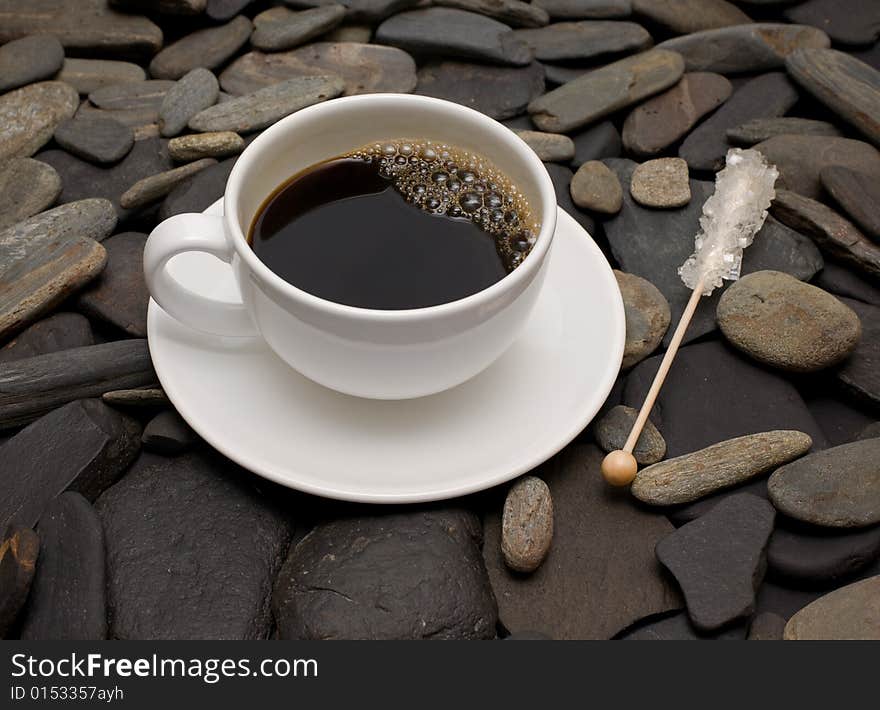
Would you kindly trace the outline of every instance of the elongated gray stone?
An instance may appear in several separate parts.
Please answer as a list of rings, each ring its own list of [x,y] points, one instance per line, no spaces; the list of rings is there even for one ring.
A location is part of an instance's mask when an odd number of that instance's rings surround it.
[[[542,28],[517,30],[514,35],[522,40],[533,50],[535,58],[542,61],[558,61],[585,60],[606,54],[644,50],[652,44],[651,36],[642,26],[632,22],[594,21],[556,23]]]
[[[630,16],[632,9],[631,0],[534,0],[533,5],[545,9],[552,19],[605,19],[624,18]]]
[[[243,133],[259,130],[300,109],[340,95],[344,88],[343,79],[333,76],[310,76],[287,80],[213,106],[198,113],[188,123],[192,130],[203,132],[216,131],[231,131]]]
[[[812,524],[838,528],[864,527],[880,522],[880,439],[868,439],[842,445],[811,454],[799,460],[778,468],[769,479],[768,490],[771,500],[778,510],[789,516]]]
[[[829,593],[813,602],[796,613],[785,626],[784,640],[880,640],[880,575],[853,583]]]
[[[179,79],[193,69],[200,67],[213,69],[221,65],[238,51],[247,41],[251,34],[252,28],[250,20],[243,16],[238,16],[227,24],[200,30],[186,36],[166,47],[154,57],[149,66],[150,75],[158,79]]]
[[[144,387],[132,389],[121,389],[104,392],[101,397],[102,401],[115,407],[136,409],[143,408],[168,407],[170,403],[163,389],[156,387]]]
[[[677,53],[655,49],[612,63],[565,84],[531,102],[528,108],[534,122],[542,130],[550,132],[567,132],[595,121],[615,111],[633,104],[672,85],[679,80],[684,70],[684,63]]]
[[[72,85],[82,95],[87,95],[103,87],[131,82],[140,82],[146,80],[146,71],[135,63],[113,60],[66,58],[61,69],[54,79]]]
[[[148,81],[136,82],[128,82],[107,86],[97,89],[89,94],[89,100],[95,107],[111,110],[129,110],[143,108],[149,108],[158,109],[168,91],[173,87],[175,82],[167,80],[153,79]]]
[[[820,170],[820,180],[823,187],[864,232],[876,242],[880,242],[880,186],[877,179],[871,176],[843,166],[829,166]]]
[[[255,19],[255,30],[251,38],[251,45],[257,49],[270,52],[287,50],[297,46],[332,29],[341,23],[347,12],[343,5],[331,4],[296,12],[290,12],[275,19],[257,24]]]
[[[22,640],[96,641],[105,639],[107,630],[104,535],[100,520],[90,503],[79,493],[67,490],[50,503],[39,520],[40,553],[35,577],[32,584],[21,632]]]
[[[418,4],[419,0],[335,0],[339,4],[344,5],[347,9],[347,19],[352,22],[375,24],[393,14],[407,10]],[[326,4],[328,0],[283,0],[288,6],[299,8],[315,7]]]
[[[171,139],[168,145],[169,154],[175,161],[186,162],[208,157],[215,158],[222,158],[242,152],[245,146],[245,142],[237,133],[227,131],[196,134],[190,134]]]
[[[119,477],[139,452],[141,430],[136,421],[118,413],[97,400],[84,399],[72,402],[40,418],[3,444],[0,448],[5,463],[1,473],[4,495],[0,508],[0,523],[4,526],[13,522],[28,526],[34,526],[55,497],[66,490],[74,490],[93,500]]]
[[[383,92],[408,93],[416,87],[416,65],[411,56],[402,50],[395,47],[346,41],[315,42],[288,52],[272,53],[250,52],[238,58],[219,76],[223,90],[235,95],[243,95],[285,80],[326,75],[342,77],[345,85],[344,95]]]
[[[375,37],[377,42],[394,46],[418,54],[432,54],[460,59],[474,59],[515,66],[524,66],[532,61],[532,53],[527,44],[516,36],[507,25],[487,17],[466,11],[442,7],[432,7],[400,13],[387,19],[377,28]]]
[[[72,49],[84,54],[101,53],[120,56],[144,58],[151,56],[161,48],[163,36],[160,28],[145,17],[121,13],[109,7],[107,0],[78,0],[74,3],[63,0],[0,0],[0,43],[35,33],[53,34],[66,49]]]
[[[766,71],[783,67],[787,55],[800,47],[825,48],[831,46],[827,34],[811,26],[767,23],[753,23],[696,32],[667,40],[659,44],[658,48],[675,51],[683,56],[687,71],[706,71],[727,74]]]
[[[639,471],[630,491],[638,499],[651,505],[673,505],[692,501],[714,492],[742,483],[771,470],[806,453],[812,445],[811,437],[799,431],[773,431],[743,436],[714,444],[704,449],[660,462]]]
[[[28,85],[0,96],[0,162],[17,157],[29,157],[50,140],[57,126],[63,121],[73,117],[79,105],[79,96],[74,88],[56,80]]]
[[[516,0],[434,0],[434,5],[459,9],[473,12],[490,17],[513,27],[524,27],[529,28],[546,26],[549,21],[549,16],[546,10],[533,3]]]
[[[517,134],[539,157],[543,161],[568,163],[574,156],[575,152],[574,142],[568,136],[537,131],[519,130]]]
[[[50,207],[60,195],[62,187],[61,179],[56,170],[47,164],[28,158],[16,158],[7,162],[6,166],[0,167],[0,230],[7,228]]]
[[[134,141],[134,133],[131,128],[112,118],[94,117],[89,118],[81,117],[60,124],[55,132],[55,140],[62,148],[79,157],[100,164],[113,163],[122,159],[132,148]]]
[[[142,339],[118,341],[66,350],[19,360],[5,364],[3,388],[0,392],[0,430],[26,424],[59,407],[77,399],[100,396],[108,390],[146,385],[156,381],[146,341]],[[53,435],[46,434],[49,441]]]
[[[54,36],[43,34],[35,34],[15,40],[0,46],[0,93],[34,82],[50,78],[60,70],[64,60],[64,50],[59,41]]]
[[[786,60],[786,68],[793,79],[832,111],[850,123],[876,145],[880,145],[880,71],[846,53],[832,49],[810,49],[793,52]]]
[[[94,199],[63,205],[25,220],[0,232],[0,338],[8,337],[40,317],[100,273],[106,261],[106,251],[93,237],[103,238],[112,231],[116,221],[111,205],[106,200]]]
[[[633,0],[633,10],[635,14],[646,17],[676,34],[686,34],[716,28],[751,23],[751,18],[733,4],[724,0]]]
[[[727,130],[727,140],[734,145],[751,146],[779,135],[814,135],[838,137],[842,134],[833,124],[823,121],[793,117],[753,118],[740,125]]]
[[[210,158],[206,158],[154,175],[141,179],[120,196],[120,206],[125,209],[134,209],[156,201],[166,196],[178,185],[188,178],[200,171],[215,164],[216,160]]]

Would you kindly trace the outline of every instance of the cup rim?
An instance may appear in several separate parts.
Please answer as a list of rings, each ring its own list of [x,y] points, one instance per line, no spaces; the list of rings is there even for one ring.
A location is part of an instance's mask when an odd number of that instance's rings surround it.
[[[546,258],[555,231],[557,207],[555,189],[544,164],[520,137],[497,121],[473,109],[446,100],[409,94],[379,93],[349,96],[333,99],[304,108],[280,120],[257,137],[242,153],[231,171],[223,197],[225,224],[236,252],[251,273],[292,299],[334,315],[392,322],[440,318],[473,308],[480,308],[507,292],[525,284],[534,277]],[[272,271],[254,252],[240,226],[238,205],[241,182],[255,159],[279,134],[296,129],[298,123],[318,117],[323,113],[363,103],[374,103],[384,101],[426,105],[445,112],[452,111],[478,124],[483,129],[494,133],[533,168],[537,178],[540,199],[541,227],[532,249],[519,266],[493,284],[475,293],[453,301],[420,308],[393,310],[374,309],[342,304],[317,296],[295,286]]]

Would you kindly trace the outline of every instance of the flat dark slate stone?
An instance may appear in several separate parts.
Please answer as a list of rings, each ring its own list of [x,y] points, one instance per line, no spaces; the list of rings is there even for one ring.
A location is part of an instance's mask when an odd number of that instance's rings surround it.
[[[30,158],[15,158],[8,161],[0,170],[0,231],[47,209],[52,205],[61,193],[62,185],[60,176],[51,166]]]
[[[93,334],[88,319],[78,313],[62,312],[47,317],[33,324],[3,346],[0,350],[0,363],[5,363],[26,358],[93,344]]]
[[[6,528],[0,541],[0,638],[5,638],[14,625],[27,599],[35,572],[35,568],[38,557],[40,544],[38,535],[26,526],[11,526]]]
[[[866,439],[820,451],[780,467],[771,476],[768,483],[769,498],[780,512],[807,523],[834,528],[857,528],[880,524],[880,439]]]
[[[861,227],[865,234],[880,243],[880,182],[877,177],[858,172],[844,166],[827,166],[820,171],[820,179],[822,186],[843,209],[849,217]]]
[[[830,49],[812,49],[796,51],[786,59],[786,70],[797,83],[836,114],[851,124],[876,145],[880,145],[880,71],[841,51]]]
[[[815,285],[837,295],[857,300],[875,306],[880,306],[880,286],[876,285],[856,272],[832,261],[826,261],[824,268],[817,275],[813,281]]]
[[[160,134],[165,137],[174,136],[183,131],[191,118],[202,110],[216,103],[219,95],[219,86],[217,78],[208,69],[196,68],[189,72],[173,85],[164,96],[159,108],[158,123]]]
[[[598,21],[556,23],[541,28],[516,30],[515,35],[526,43],[533,51],[536,59],[544,61],[559,61],[586,60],[603,55],[624,52],[631,52],[645,49],[652,44],[652,37],[642,26],[632,22]]]
[[[635,506],[625,491],[609,488],[598,473],[604,453],[595,445],[571,445],[559,457],[539,471],[550,489],[554,503],[554,537],[548,556],[535,572],[527,576],[511,572],[506,568],[501,551],[501,505],[487,515],[484,525],[486,538],[483,553],[499,606],[499,621],[511,632],[537,628],[557,639],[608,639],[643,617],[681,608],[680,599],[654,558],[654,546],[674,529],[663,516]]]
[[[772,72],[752,79],[741,87],[711,116],[690,133],[681,145],[678,155],[686,160],[690,168],[696,170],[717,170],[723,167],[725,157],[730,145],[727,139],[727,130],[752,119],[781,116],[793,106],[798,98],[797,92],[784,73]]]
[[[107,251],[107,263],[101,275],[82,292],[77,299],[77,306],[87,314],[115,325],[133,337],[146,337],[146,324],[149,295],[143,273],[143,251],[148,235],[135,232],[125,232],[109,238],[102,243]]]
[[[614,124],[606,120],[589,127],[571,136],[575,146],[575,156],[570,165],[575,169],[579,167],[585,162],[619,156],[621,151],[621,136]]]
[[[291,550],[275,582],[272,605],[281,639],[489,639],[495,636],[497,610],[480,551],[482,533],[478,518],[471,512],[456,507],[373,514],[320,523]]]
[[[121,13],[109,7],[107,0],[78,0],[74,3],[64,0],[1,0],[0,7],[3,21],[0,25],[0,44],[27,35],[43,33],[55,36],[65,48],[87,56],[102,55],[112,55],[126,57],[148,58],[161,48],[163,37],[161,29],[146,17]]]
[[[737,624],[713,633],[703,633],[696,629],[689,619],[687,613],[679,613],[662,619],[639,624],[619,637],[620,640],[631,641],[736,641],[743,640],[746,635],[746,624]]]
[[[146,80],[146,71],[135,63],[114,60],[66,58],[60,71],[55,78],[72,86],[82,95],[87,95],[96,90],[106,86],[129,82],[138,82]]]
[[[11,41],[0,47],[0,93],[34,82],[50,78],[60,70],[64,61],[64,49],[56,37],[46,34],[35,34]]]
[[[223,196],[227,180],[236,161],[238,156],[235,156],[202,170],[179,185],[164,199],[159,211],[159,218],[163,220],[176,214],[191,212],[202,212]]]
[[[158,109],[167,93],[174,85],[175,81],[153,79],[148,81],[130,82],[125,82],[99,88],[89,93],[89,101],[98,108],[110,110],[131,110],[147,108]]]
[[[206,11],[206,15],[214,20],[223,21],[231,19],[252,4],[254,0],[207,0]]]
[[[787,55],[799,48],[826,48],[831,45],[827,35],[819,29],[809,26],[772,23],[751,23],[700,31],[667,40],[656,46],[682,54],[687,71],[705,71],[723,74],[751,73],[783,68]]]
[[[505,65],[524,66],[532,61],[532,53],[527,44],[516,36],[507,25],[487,17],[457,9],[432,7],[397,14],[380,24],[376,31],[375,40],[380,43],[392,45],[417,54],[431,54],[461,59],[476,59]]]
[[[341,23],[347,10],[340,4],[330,4],[277,16],[255,24],[255,29],[250,39],[251,45],[257,49],[270,52],[288,50],[329,31]]]
[[[131,128],[111,118],[87,118],[81,117],[64,122],[56,129],[54,137],[59,146],[79,157],[100,164],[118,162],[131,150],[134,143],[134,134]]]
[[[775,511],[767,501],[749,494],[735,494],[718,503],[711,511],[678,529],[660,541],[656,549],[658,559],[675,577],[684,592],[689,617],[698,630],[712,632],[751,614],[755,606],[755,594],[766,568],[765,551],[775,518]]]
[[[92,505],[79,493],[67,490],[51,502],[42,515],[37,529],[40,537],[40,553],[21,629],[21,640],[97,641],[105,639],[107,628],[105,586],[105,556],[103,527]]]
[[[130,152],[118,163],[109,167],[100,167],[76,157],[63,150],[48,150],[39,154],[38,159],[49,164],[57,170],[62,177],[63,187],[59,202],[64,203],[91,197],[103,197],[112,202],[120,218],[126,218],[131,212],[120,207],[119,198],[131,185],[144,178],[173,168],[174,164],[168,155],[165,141],[157,137],[136,141]]]
[[[13,361],[4,366],[4,385],[0,393],[0,430],[26,424],[67,403],[85,397],[98,397],[107,391],[150,384],[156,381],[146,341],[142,339],[116,341],[66,350]]]
[[[180,39],[161,50],[150,62],[149,69],[151,76],[158,79],[179,79],[191,70],[200,67],[215,69],[235,54],[249,39],[252,29],[251,21],[247,17],[239,15],[225,25],[199,30]]]
[[[35,525],[53,499],[65,490],[74,490],[93,500],[122,474],[140,450],[140,427],[136,421],[119,413],[97,400],[83,399],[65,405],[34,422],[0,446],[0,453],[5,463],[0,475],[5,493],[0,506],[0,526],[12,523],[29,526]]]
[[[144,429],[141,442],[146,450],[165,455],[178,455],[192,446],[198,439],[195,433],[175,410],[166,410],[161,412],[148,422]]]
[[[837,0],[808,0],[808,1],[785,10],[785,17],[792,22],[818,27],[827,33],[834,42],[849,45],[861,45],[870,44],[880,37],[880,4],[872,0],[848,0],[844,2]]]
[[[856,573],[880,557],[880,526],[849,532],[830,531],[808,526],[795,526],[790,523],[784,527],[777,526],[771,537],[767,551],[768,568],[772,574],[795,583],[820,584],[832,583]]]
[[[97,500],[96,507],[105,531],[107,555],[107,584],[111,639],[267,639],[273,626],[269,604],[272,580],[283,561],[293,520],[254,487],[257,479],[213,452],[187,454],[173,459],[144,454],[126,476]]]
[[[678,275],[677,269],[694,251],[694,237],[700,230],[699,220],[704,202],[714,190],[714,183],[690,179],[692,199],[687,206],[678,209],[658,210],[644,207],[635,202],[628,189],[623,191],[623,207],[618,214],[604,221],[604,230],[613,255],[623,270],[651,281],[669,301],[673,323],[677,323],[691,294]],[[809,238],[768,217],[752,245],[744,254],[742,274],[769,269],[784,272],[802,280],[808,280],[823,267],[822,257]],[[715,315],[717,303],[726,285],[708,297],[702,298],[685,336],[685,343],[716,329]],[[622,185],[629,185],[636,162],[622,159],[609,159],[604,161],[618,176]],[[667,343],[671,337],[671,331],[664,336]]]
[[[852,355],[836,370],[835,377],[839,383],[858,400],[876,409],[880,404],[880,341],[880,307],[870,305],[843,298],[845,304],[855,311],[862,323],[862,336]]]
[[[796,134],[794,135],[841,136],[840,132],[833,124],[823,121],[793,117],[779,117],[777,118],[762,118],[752,119],[739,126],[727,130],[727,138],[730,143],[743,146],[751,146],[779,135]]]
[[[826,448],[826,439],[795,387],[786,379],[754,364],[722,342],[714,341],[690,345],[681,349],[676,358],[676,367],[671,369],[650,417],[667,443],[667,459],[705,448],[713,444],[749,434],[778,430],[803,431],[813,439],[813,451]],[[630,372],[624,392],[623,403],[634,408],[641,406],[661,359],[659,354],[640,363]],[[725,402],[722,409],[717,402]]]
[[[450,61],[426,64],[419,70],[416,94],[444,99],[473,108],[497,120],[503,120],[523,113],[530,102],[544,92],[544,71],[540,64],[534,62],[526,67],[514,68]]]

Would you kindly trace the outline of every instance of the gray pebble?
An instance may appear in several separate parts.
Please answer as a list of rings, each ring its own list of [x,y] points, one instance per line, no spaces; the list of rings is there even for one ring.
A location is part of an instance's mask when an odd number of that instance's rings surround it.
[[[149,67],[150,75],[159,79],[179,79],[193,69],[200,67],[211,69],[218,67],[235,54],[247,41],[251,34],[252,28],[251,22],[247,17],[238,16],[226,24],[196,31],[165,47],[152,60]]]
[[[602,55],[624,52],[632,52],[645,49],[652,44],[651,36],[642,26],[631,22],[592,21],[557,23],[535,29],[515,30],[515,36],[522,40],[533,50],[535,58],[542,61],[557,62],[589,60]]]
[[[55,81],[33,83],[0,96],[0,163],[15,157],[29,157],[52,138],[56,127],[63,121],[72,118],[79,105],[79,98],[75,89],[67,84]]]
[[[168,144],[169,154],[174,161],[185,162],[206,158],[221,158],[241,153],[245,146],[245,141],[235,132],[224,131],[186,135],[171,139]]]
[[[131,127],[127,126],[112,118],[98,117],[77,117],[59,125],[55,132],[55,139],[59,146],[82,159],[101,164],[117,162],[127,155],[134,143],[134,133]]]
[[[321,6],[297,12],[288,11],[282,16],[273,17],[271,21],[255,22],[255,30],[251,38],[251,43],[255,48],[265,51],[281,51],[293,48],[332,29],[341,23],[346,14],[345,6],[333,4]],[[280,10],[284,8],[273,8],[273,10]]]
[[[609,452],[622,449],[630,433],[638,415],[638,410],[622,405],[617,405],[610,410],[599,420],[593,426],[593,432],[597,442],[604,451]],[[645,466],[654,464],[662,460],[666,452],[666,443],[659,431],[648,419],[632,453],[638,463]]]
[[[0,168],[0,230],[34,215],[50,207],[60,195],[62,187],[61,178],[55,169],[46,164],[30,158],[14,158]]]
[[[164,455],[176,455],[186,450],[198,439],[195,433],[175,410],[166,410],[156,415],[145,427],[142,436],[142,442],[145,449]]]
[[[671,317],[669,303],[660,291],[650,281],[636,275],[616,270],[614,272],[624,302],[626,326],[626,339],[621,369],[628,369],[650,355],[660,344],[669,326]]]
[[[553,504],[549,488],[543,480],[534,476],[527,476],[518,480],[509,490],[504,504],[502,520],[501,547],[506,566],[517,572],[531,573],[539,567],[549,551],[553,536]]]
[[[793,117],[779,117],[777,118],[759,118],[750,120],[738,126],[726,130],[727,138],[730,143],[743,146],[751,146],[779,135],[791,134],[806,135],[841,136],[840,132],[833,124],[823,121]]]
[[[214,74],[205,68],[196,68],[189,72],[172,86],[165,95],[159,108],[158,123],[160,134],[164,137],[176,136],[184,129],[191,118],[201,111],[215,104],[219,95],[219,83]]]
[[[82,95],[86,95],[104,87],[130,82],[140,82],[146,80],[146,71],[135,63],[111,60],[67,58],[55,79],[70,84]]]
[[[21,86],[52,77],[60,70],[64,61],[64,50],[57,38],[51,35],[29,35],[0,46],[0,92],[4,92]]]
[[[682,158],[658,158],[638,165],[633,172],[630,187],[630,192],[634,200],[643,206],[655,208],[676,208],[689,204],[691,197],[688,166]]]
[[[128,189],[120,198],[120,206],[125,209],[133,209],[156,201],[170,193],[177,185],[196,173],[215,164],[217,160],[206,158],[164,172],[141,179]]]
[[[621,209],[623,198],[622,188],[616,175],[602,162],[591,160],[580,166],[571,181],[570,188],[572,199],[577,206],[606,214],[615,214]]]
[[[517,134],[538,156],[542,161],[567,163],[574,158],[575,150],[574,142],[566,135],[527,130],[517,130]]]

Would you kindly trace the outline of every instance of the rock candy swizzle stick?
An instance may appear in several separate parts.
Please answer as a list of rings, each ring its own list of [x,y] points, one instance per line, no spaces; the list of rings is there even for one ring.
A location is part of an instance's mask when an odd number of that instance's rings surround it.
[[[735,149],[728,150],[725,168],[717,174],[715,191],[704,203],[700,222],[701,230],[695,238],[695,251],[679,269],[679,274],[686,285],[693,291],[623,449],[610,452],[602,462],[601,471],[608,484],[624,487],[632,482],[637,472],[637,463],[632,453],[701,297],[710,294],[726,280],[739,279],[743,250],[751,244],[756,233],[764,223],[770,204],[775,195],[774,185],[778,172],[775,166],[769,165],[758,151]]]

